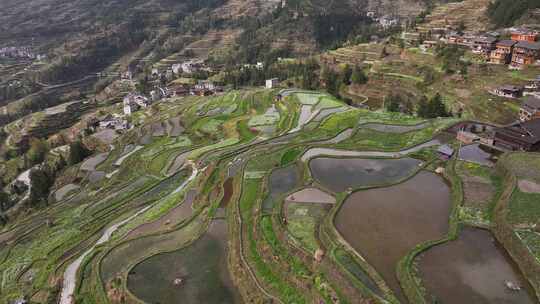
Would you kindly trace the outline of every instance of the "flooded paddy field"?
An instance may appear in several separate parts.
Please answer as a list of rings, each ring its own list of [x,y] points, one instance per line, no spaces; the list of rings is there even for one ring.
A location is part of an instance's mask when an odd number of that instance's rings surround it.
[[[497,243],[489,231],[473,228],[463,228],[457,240],[434,247],[421,254],[418,258],[419,270],[423,283],[427,290],[430,298],[435,299],[441,303],[510,304],[516,304],[539,303],[531,293],[526,282],[503,249]],[[520,287],[520,291],[511,291],[506,284],[513,284]]]
[[[158,250],[163,252],[176,250],[199,234],[204,225],[204,221],[201,217],[197,217],[186,226],[180,229],[171,231],[166,233],[157,234],[149,236],[145,236],[124,242],[114,248],[104,256],[100,263],[100,272],[101,280],[104,284],[108,284],[111,280],[116,278],[124,272],[131,265],[143,259],[149,254]]]
[[[451,204],[449,187],[442,178],[430,172],[422,171],[414,177],[403,183],[390,187],[373,189],[356,192],[347,198],[335,218],[335,225],[338,231],[350,245],[366,259],[381,275],[400,300],[404,300],[395,272],[398,261],[417,245],[424,242],[443,238],[447,234]]]
[[[471,162],[487,166],[494,166],[495,162],[494,155],[488,151],[484,149],[478,144],[467,145],[462,147],[459,151],[459,156],[460,160],[468,161]]]
[[[321,157],[312,159],[309,164],[310,169],[314,178],[325,187],[334,192],[341,192],[360,187],[364,187],[395,183],[409,176],[415,172],[422,163],[421,161],[412,158],[392,159],[333,158]]]
[[[266,212],[272,212],[275,205],[276,200],[279,196],[288,192],[292,190],[299,185],[300,181],[299,180],[300,178],[297,166],[295,165],[291,165],[286,167],[277,169],[273,171],[269,177],[268,182],[268,186],[269,194],[267,198],[263,201],[263,210]]]
[[[220,203],[220,208],[226,208],[231,198],[234,193],[234,189],[233,178],[229,178],[224,182],[223,186],[224,192],[223,197]]]
[[[127,284],[130,291],[137,297],[147,303],[160,303],[164,304],[171,303],[241,303],[241,298],[233,284],[227,267],[227,229],[225,220],[214,220],[205,234],[186,248],[169,253],[158,254],[138,264],[130,271]]]

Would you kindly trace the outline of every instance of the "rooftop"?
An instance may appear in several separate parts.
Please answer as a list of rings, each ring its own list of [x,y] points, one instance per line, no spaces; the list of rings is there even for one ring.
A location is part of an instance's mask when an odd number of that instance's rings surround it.
[[[533,96],[528,96],[524,101],[522,104],[523,107],[527,107],[533,109],[540,109],[540,99]]]
[[[514,46],[517,42],[518,41],[510,40],[502,40],[498,42],[497,41],[497,46],[509,47]]]
[[[537,42],[533,43],[525,41],[521,41],[516,44],[516,47],[524,48],[534,50],[540,50],[540,43]]]

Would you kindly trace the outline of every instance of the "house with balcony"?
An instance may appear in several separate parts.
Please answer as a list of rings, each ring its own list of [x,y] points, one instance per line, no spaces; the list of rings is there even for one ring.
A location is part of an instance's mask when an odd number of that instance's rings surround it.
[[[491,51],[490,57],[490,61],[491,63],[500,64],[508,64],[511,62],[513,49],[514,49],[514,45],[517,44],[517,41],[509,40],[500,40],[502,41],[498,41],[495,45],[495,50]]]
[[[519,113],[520,121],[524,122],[527,121],[534,119],[540,118],[540,99],[536,97],[532,96],[528,96],[523,102],[521,105]]]
[[[511,39],[515,41],[535,42],[537,41],[539,37],[539,33],[535,31],[522,30],[518,30],[511,33]]]
[[[487,36],[488,37],[478,37],[473,40],[472,45],[472,49],[473,53],[479,54],[483,55],[487,57],[490,55],[491,51],[495,49],[497,40],[496,38]]]
[[[536,63],[536,61],[540,59],[540,43],[536,42],[531,42],[521,41],[514,45],[514,48],[511,63],[511,67],[517,69],[521,69],[526,66]]]

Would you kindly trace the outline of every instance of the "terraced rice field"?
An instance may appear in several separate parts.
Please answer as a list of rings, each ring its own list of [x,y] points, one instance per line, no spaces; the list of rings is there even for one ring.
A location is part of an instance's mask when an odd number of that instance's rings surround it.
[[[112,152],[94,155],[69,172],[76,172],[76,185],[67,183],[55,192],[56,201],[24,219],[17,219],[0,231],[0,300],[5,303],[25,296],[35,302],[90,303],[429,303],[431,294],[444,301],[495,301],[495,297],[529,303],[534,295],[524,288],[520,293],[507,294],[502,285],[486,279],[507,277],[516,282],[524,282],[522,274],[513,268],[510,259],[501,257],[489,239],[465,228],[461,231],[454,229],[456,222],[471,223],[462,213],[472,197],[464,173],[475,175],[490,174],[489,184],[498,189],[497,172],[491,168],[463,168],[463,161],[439,159],[434,149],[444,143],[454,145],[453,139],[440,137],[444,129],[457,121],[453,119],[421,120],[411,116],[355,109],[323,93],[291,89],[282,91],[283,100],[276,100],[277,90],[258,90],[233,91],[216,97],[190,97],[159,104],[155,113],[140,111],[138,126],[114,140]],[[530,218],[515,205],[532,207],[526,194],[512,198],[510,218],[522,224]],[[522,189],[531,190],[538,179],[533,170],[518,166]],[[519,235],[534,253],[538,248],[531,226],[520,226]],[[464,199],[459,198],[456,179],[465,180]],[[441,278],[441,272],[453,276],[456,286]],[[430,241],[437,241],[437,246],[416,251]],[[477,262],[485,257],[491,263],[485,268]],[[446,168],[439,176],[431,170]],[[257,127],[273,127],[268,133]],[[455,231],[456,241],[447,239]],[[482,282],[473,282],[478,275]]]

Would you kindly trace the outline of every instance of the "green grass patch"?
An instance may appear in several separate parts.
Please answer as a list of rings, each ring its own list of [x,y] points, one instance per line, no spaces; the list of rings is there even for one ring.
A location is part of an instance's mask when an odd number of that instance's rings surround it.
[[[280,165],[282,166],[286,166],[292,163],[303,153],[303,149],[299,147],[295,147],[297,148],[293,148],[286,151],[281,158]]]
[[[540,223],[540,194],[534,193],[525,193],[516,188],[513,193],[511,197],[508,218],[511,222],[516,224],[520,223],[529,224]]]

